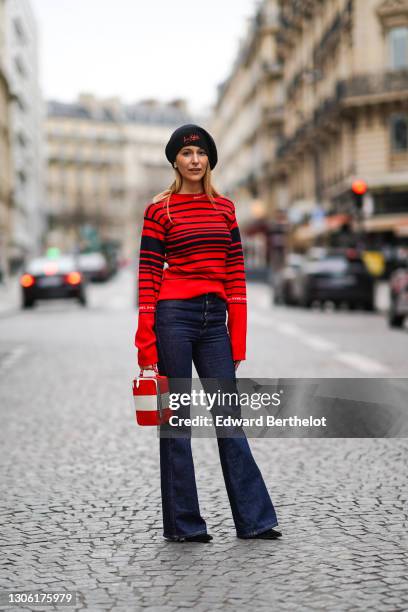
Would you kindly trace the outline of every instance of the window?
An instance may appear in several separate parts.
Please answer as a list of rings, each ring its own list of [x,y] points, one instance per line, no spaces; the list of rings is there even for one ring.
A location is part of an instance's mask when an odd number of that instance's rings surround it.
[[[408,115],[394,115],[391,119],[391,142],[392,150],[396,152],[401,151],[407,151],[408,147]]]
[[[26,147],[27,145],[27,139],[25,134],[20,130],[19,130],[16,135],[16,140],[21,147]]]
[[[26,37],[23,25],[21,19],[17,17],[13,19],[13,23],[15,35],[17,39],[17,40],[23,44],[26,42]]]
[[[392,69],[399,69],[408,67],[408,27],[397,27],[390,30],[389,35],[390,63]]]
[[[16,71],[23,77],[25,77],[27,73],[25,68],[24,63],[21,57],[17,56],[14,59],[14,63]]]
[[[23,112],[27,111],[26,110],[26,105],[21,93],[20,93],[16,96],[16,100],[18,108]]]

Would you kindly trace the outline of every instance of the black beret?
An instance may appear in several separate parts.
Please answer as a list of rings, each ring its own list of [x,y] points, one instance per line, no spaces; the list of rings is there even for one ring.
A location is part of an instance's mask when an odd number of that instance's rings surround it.
[[[184,146],[198,146],[203,148],[206,152],[208,157],[211,170],[216,166],[218,159],[216,145],[211,135],[203,128],[197,125],[191,124],[187,124],[181,126],[174,131],[169,140],[164,151],[169,162],[173,165],[177,154]]]

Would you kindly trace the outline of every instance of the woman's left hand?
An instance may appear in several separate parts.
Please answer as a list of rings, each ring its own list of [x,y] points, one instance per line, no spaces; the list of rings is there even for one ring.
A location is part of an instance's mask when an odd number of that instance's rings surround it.
[[[235,361],[234,362],[235,369],[236,371],[238,367],[241,362],[241,360],[237,360]]]

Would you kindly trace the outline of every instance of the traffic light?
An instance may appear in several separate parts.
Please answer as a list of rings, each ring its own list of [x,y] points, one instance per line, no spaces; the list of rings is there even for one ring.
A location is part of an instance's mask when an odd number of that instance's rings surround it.
[[[367,191],[367,184],[362,180],[355,180],[352,184],[352,191],[355,205],[358,210],[362,210],[363,198],[364,195]]]

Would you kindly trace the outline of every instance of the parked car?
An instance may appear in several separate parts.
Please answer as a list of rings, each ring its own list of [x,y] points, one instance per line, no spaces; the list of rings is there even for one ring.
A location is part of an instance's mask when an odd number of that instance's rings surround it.
[[[392,274],[390,280],[390,307],[388,313],[388,322],[391,327],[397,327],[399,328],[403,326],[405,317],[408,315],[408,267],[402,267],[395,270]]]
[[[312,261],[316,261],[321,260],[328,256],[330,254],[328,253],[333,254],[337,252],[337,250],[331,250],[329,253],[329,249],[327,247],[317,246],[313,246],[315,247],[310,247],[305,256],[305,258]]]
[[[296,303],[293,288],[294,282],[300,270],[304,258],[302,255],[295,253],[289,253],[282,268],[273,272],[272,280],[273,300],[274,304],[292,304]]]
[[[73,256],[67,255],[62,256],[50,259],[46,257],[35,258],[26,265],[24,273],[20,277],[20,285],[22,289],[22,308],[32,308],[37,300],[62,299],[70,298],[78,300],[84,307],[86,304],[86,283],[83,275],[78,268],[78,264]]]
[[[294,298],[300,305],[309,308],[316,299],[321,302],[332,301],[336,307],[345,301],[351,309],[360,305],[366,310],[370,311],[374,310],[374,279],[366,267],[358,252],[354,248],[344,250],[328,251],[323,257],[313,260],[307,259],[302,265],[294,284]]]
[[[106,258],[101,252],[92,252],[88,253],[82,253],[78,255],[79,267],[81,271],[90,281],[101,282],[108,280],[111,275],[111,271]]]

